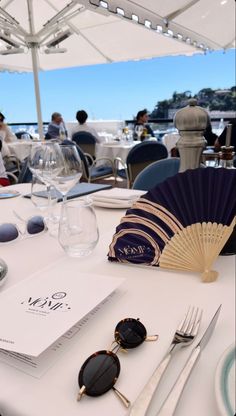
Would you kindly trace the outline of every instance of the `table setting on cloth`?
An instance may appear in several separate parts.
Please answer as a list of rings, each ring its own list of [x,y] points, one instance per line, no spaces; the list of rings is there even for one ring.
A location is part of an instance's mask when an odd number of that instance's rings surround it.
[[[178,132],[175,132],[171,133],[166,133],[162,138],[162,142],[166,147],[168,151],[169,157],[171,156],[171,150],[176,147],[177,141],[179,140],[180,136]]]
[[[123,188],[111,188],[113,189],[99,191],[92,195],[91,196],[94,205],[98,207],[110,208],[119,209],[131,207],[134,202],[142,195],[146,192],[145,191],[125,189]]]
[[[21,163],[25,158],[29,157],[32,147],[33,146],[40,142],[37,140],[26,140],[28,141],[18,139],[17,141],[11,143],[7,143],[8,148],[10,153],[10,155],[17,157],[17,158]]]
[[[113,140],[110,140],[110,141],[97,144],[96,147],[96,157],[98,158],[107,157],[113,160],[118,157],[122,159],[125,163],[128,154],[129,152],[132,148],[138,142],[129,142]]]
[[[137,191],[128,190],[121,191],[110,189],[93,195],[95,212],[99,231],[99,240],[90,255],[78,258],[69,257],[57,240],[46,231],[32,237],[19,238],[8,243],[1,243],[1,256],[9,269],[0,290],[0,307],[5,308],[5,312],[1,314],[4,324],[0,330],[0,346],[4,345],[4,336],[13,327],[19,336],[10,350],[23,353],[19,356],[0,352],[0,416],[38,416],[43,414],[62,415],[104,415],[125,416],[131,414],[134,404],[165,355],[176,331],[191,304],[199,310],[194,324],[201,323],[189,347],[181,348],[172,359],[145,414],[149,416],[156,416],[190,355],[201,339],[220,305],[221,309],[210,339],[193,371],[174,414],[178,416],[221,415],[230,415],[228,398],[223,396],[224,383],[230,383],[229,399],[232,403],[233,368],[235,364],[232,346],[234,339],[235,317],[235,256],[219,256],[213,264],[219,276],[213,283],[202,283],[199,272],[166,269],[144,265],[130,264],[132,236],[121,265],[118,261],[108,261],[108,255],[121,222],[129,213],[139,203]],[[94,352],[110,349],[116,335],[118,322],[130,318],[143,324],[147,332],[147,336],[155,334],[159,336],[155,342],[140,342],[139,348],[128,348],[125,354],[120,347],[116,354],[120,363],[120,373],[114,387],[132,403],[128,410],[111,389],[98,397],[92,397],[82,391],[82,400],[77,400],[81,386],[78,382],[79,373],[86,375],[83,365]],[[28,333],[25,344],[21,333],[24,329],[25,322],[13,321],[17,310],[22,313],[21,306],[12,302],[21,292],[23,305],[30,315],[36,304],[29,289],[40,291],[41,287],[55,288],[54,299],[40,299],[39,308],[49,307],[62,310],[64,320],[69,306],[74,315],[67,332],[63,335],[64,326],[57,321],[50,341],[42,323],[39,326],[37,342]],[[13,197],[1,199],[1,223],[17,223],[19,218],[29,219],[38,213],[31,200],[22,196],[30,193],[30,184],[21,184],[7,188],[16,192]],[[131,208],[112,209],[107,206],[96,206],[96,202],[109,200],[112,206],[116,200],[132,201]],[[66,292],[71,296],[70,303],[62,302]],[[229,376],[226,370],[230,364],[231,372]],[[141,198],[146,197],[140,191]],[[79,321],[76,325],[76,315]]]

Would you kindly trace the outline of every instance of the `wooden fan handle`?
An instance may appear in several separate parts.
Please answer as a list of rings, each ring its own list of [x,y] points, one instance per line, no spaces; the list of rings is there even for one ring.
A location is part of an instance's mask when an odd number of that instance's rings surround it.
[[[211,270],[206,270],[202,273],[201,277],[203,282],[208,283],[215,281],[218,277],[219,273],[217,271]]]

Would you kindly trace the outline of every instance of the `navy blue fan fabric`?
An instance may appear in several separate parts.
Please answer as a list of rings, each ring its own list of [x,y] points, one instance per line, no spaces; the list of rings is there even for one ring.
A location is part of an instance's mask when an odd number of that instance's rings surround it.
[[[225,225],[229,225],[236,214],[236,171],[232,169],[199,168],[183,172],[168,179],[157,187],[149,191],[144,198],[163,206],[175,215],[184,227],[195,223],[210,222],[214,222]]]
[[[165,219],[158,216],[158,211],[156,214],[148,212],[144,207],[148,205],[144,202],[143,202],[141,210],[140,208],[135,208],[127,210],[127,217],[129,214],[134,216],[134,218],[142,217],[143,220],[150,221],[154,222],[157,226],[157,221],[162,230],[167,233],[169,237],[173,237],[174,232],[170,224],[165,221]]]
[[[236,214],[236,170],[232,169],[217,168],[198,168],[200,169],[189,170],[171,177],[155,187],[144,195],[137,201],[132,206],[126,213],[117,227],[116,232],[110,245],[109,250],[108,257],[110,261],[128,262],[138,264],[159,265],[159,259],[164,248],[175,235],[183,231],[187,227],[197,223],[214,223],[229,226],[232,222]]]

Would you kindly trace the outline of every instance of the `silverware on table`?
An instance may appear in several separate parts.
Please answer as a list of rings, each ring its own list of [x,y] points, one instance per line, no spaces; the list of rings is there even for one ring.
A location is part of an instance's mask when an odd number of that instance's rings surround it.
[[[144,416],[146,413],[159,383],[174,353],[182,347],[190,345],[193,341],[197,334],[199,329],[201,320],[202,312],[199,312],[199,308],[189,307],[189,308],[184,318],[178,327],[175,333],[172,341],[167,352],[138,397],[134,403],[129,414],[131,416]]]
[[[220,312],[221,306],[220,305],[207,328],[203,336],[197,346],[192,350],[190,355],[183,369],[177,379],[167,398],[164,402],[161,408],[157,414],[157,416],[173,416],[185,386],[194,367],[197,361],[200,357],[201,352],[207,344],[214,330]]]

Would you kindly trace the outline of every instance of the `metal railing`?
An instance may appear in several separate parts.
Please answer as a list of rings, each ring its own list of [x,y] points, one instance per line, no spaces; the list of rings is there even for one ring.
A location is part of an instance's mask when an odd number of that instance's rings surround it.
[[[25,131],[31,133],[32,131],[36,133],[38,133],[38,126],[37,122],[20,122],[16,123],[8,123],[8,127],[9,125],[14,133],[15,133],[19,131]],[[50,122],[43,122],[43,129],[45,134],[47,131],[47,127],[49,123]]]
[[[156,137],[161,141],[161,140],[164,135],[164,134],[176,131],[178,130],[175,128],[173,119],[163,119],[149,118],[148,123],[151,127]],[[219,125],[222,120],[221,118],[211,118],[211,123],[213,131],[218,135],[223,131],[225,125],[226,125],[232,120],[231,116],[223,119],[223,125]],[[131,120],[125,120],[125,124],[131,128],[132,129],[134,124],[137,123],[135,119]]]
[[[148,120],[148,124],[150,124],[154,132],[156,131],[158,136],[160,137],[167,132],[175,129],[173,119],[165,118],[167,119],[151,118]],[[30,133],[31,131],[38,132],[37,122],[20,122],[16,123],[7,123],[12,129],[15,132],[24,130]],[[222,118],[211,118],[212,127],[217,129]],[[134,118],[129,120],[125,120],[125,125],[132,127],[136,121]],[[223,121],[225,125],[233,119],[229,117],[225,117]],[[46,133],[49,122],[43,122],[44,133]]]

